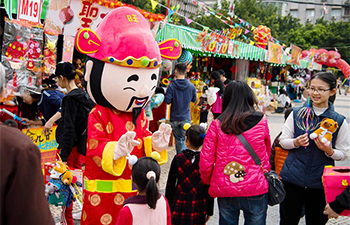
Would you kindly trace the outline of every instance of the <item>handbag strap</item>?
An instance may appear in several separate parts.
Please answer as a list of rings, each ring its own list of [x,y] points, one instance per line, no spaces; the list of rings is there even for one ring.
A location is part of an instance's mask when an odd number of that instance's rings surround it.
[[[261,161],[259,157],[258,157],[256,153],[251,146],[244,136],[241,134],[236,134],[236,136],[239,140],[244,146],[247,150],[253,159],[255,163],[263,169],[261,165]]]

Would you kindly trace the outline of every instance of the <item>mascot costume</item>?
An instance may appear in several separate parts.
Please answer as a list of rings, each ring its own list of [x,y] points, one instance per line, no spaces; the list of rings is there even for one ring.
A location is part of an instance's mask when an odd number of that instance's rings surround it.
[[[84,176],[84,202],[81,221],[81,225],[92,224],[115,224],[119,212],[123,206],[124,199],[137,194],[137,188],[132,184],[131,173],[132,164],[136,162],[137,157],[150,156],[157,159],[160,164],[164,164],[167,160],[167,151],[171,130],[170,124],[161,124],[158,131],[153,134],[148,130],[148,123],[143,108],[153,95],[159,79],[159,67],[162,63],[161,56],[166,56],[173,58],[181,56],[181,46],[178,40],[172,39],[165,43],[158,44],[155,40],[150,29],[150,23],[137,11],[128,7],[120,7],[109,12],[99,25],[96,32],[89,29],[82,29],[76,34],[75,45],[80,52],[88,55],[85,70],[85,79],[87,83],[87,91],[97,106],[91,110],[88,121],[88,134],[86,160],[86,168]]]

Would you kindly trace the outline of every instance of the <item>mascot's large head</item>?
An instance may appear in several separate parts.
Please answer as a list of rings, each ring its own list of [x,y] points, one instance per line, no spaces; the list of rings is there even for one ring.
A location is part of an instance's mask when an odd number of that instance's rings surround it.
[[[153,94],[157,85],[159,73],[159,68],[162,61],[163,51],[177,58],[181,55],[181,47],[179,42],[173,39],[171,43],[172,46],[160,47],[152,34],[149,22],[137,11],[128,7],[120,7],[109,12],[99,25],[96,32],[89,29],[83,29],[78,32],[75,39],[75,43],[76,47],[81,53],[88,54],[85,71],[85,79],[87,82],[87,91],[95,102],[100,105],[116,109],[122,111],[139,113]]]

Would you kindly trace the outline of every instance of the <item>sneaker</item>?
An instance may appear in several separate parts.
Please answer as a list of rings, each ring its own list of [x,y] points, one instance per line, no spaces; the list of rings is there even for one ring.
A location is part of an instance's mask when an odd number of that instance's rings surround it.
[[[75,220],[79,220],[80,222],[81,218],[81,211],[80,212],[74,213],[73,214],[73,219]]]

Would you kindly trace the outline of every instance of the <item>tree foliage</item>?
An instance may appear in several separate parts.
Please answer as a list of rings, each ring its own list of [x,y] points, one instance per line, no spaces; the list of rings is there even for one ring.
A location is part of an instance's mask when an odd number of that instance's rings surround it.
[[[165,15],[166,13],[166,9],[163,7],[159,7],[159,6],[155,8],[155,10],[152,9],[152,6],[150,1],[148,0],[120,0],[121,2],[136,6],[137,7],[141,9],[145,10],[149,12],[156,13],[156,14],[160,13]],[[166,5],[166,4],[165,0],[159,1],[161,4]]]

